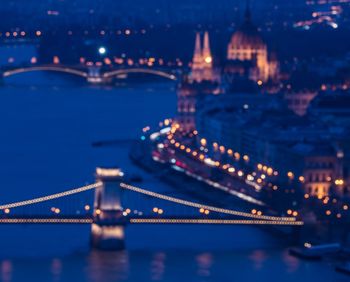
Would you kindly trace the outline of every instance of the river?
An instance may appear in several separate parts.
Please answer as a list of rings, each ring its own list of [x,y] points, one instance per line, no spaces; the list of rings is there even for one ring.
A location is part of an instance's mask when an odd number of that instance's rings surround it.
[[[16,75],[5,80],[5,85],[0,88],[0,202],[5,203],[48,194],[76,187],[94,180],[93,174],[96,166],[118,166],[127,172],[142,175],[144,180],[141,185],[152,190],[172,193],[173,189],[152,176],[133,166],[128,157],[129,142],[121,142],[119,146],[96,148],[92,146],[92,142],[110,140],[127,140],[139,138],[143,126],[154,126],[162,119],[174,116],[176,108],[175,84],[169,83],[144,83],[131,86],[107,87],[93,87],[65,76],[42,73]],[[133,226],[126,229],[126,252],[103,252],[89,249],[89,226],[10,226],[0,226],[0,282],[26,281],[179,281],[279,281],[347,281],[347,277],[334,272],[331,262],[304,262],[289,256],[286,246],[267,233],[255,227],[227,226]]]

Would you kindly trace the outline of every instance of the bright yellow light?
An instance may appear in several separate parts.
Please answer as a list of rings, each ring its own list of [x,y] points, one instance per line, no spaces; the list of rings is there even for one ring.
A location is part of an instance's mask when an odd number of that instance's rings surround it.
[[[344,180],[342,179],[336,179],[335,182],[336,185],[340,186],[344,184]]]
[[[227,170],[231,173],[235,172],[235,168],[231,167]]]
[[[154,213],[158,213],[158,208],[156,207],[154,207],[153,210]]]
[[[10,213],[10,209],[7,208],[4,210],[5,214],[9,214]]]
[[[163,214],[163,210],[162,209],[158,209],[158,214]]]
[[[100,215],[102,213],[100,209],[96,209],[95,213],[96,215]]]
[[[84,209],[87,211],[91,210],[90,209],[90,206],[89,205],[85,205]]]
[[[212,57],[211,56],[207,56],[205,59],[205,61],[208,65],[209,64],[212,62]]]

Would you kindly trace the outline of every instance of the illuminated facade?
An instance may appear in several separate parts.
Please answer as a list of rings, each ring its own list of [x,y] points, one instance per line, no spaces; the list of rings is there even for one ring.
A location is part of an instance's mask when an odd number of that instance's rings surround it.
[[[202,94],[220,94],[218,83],[220,81],[220,77],[215,71],[213,67],[213,60],[210,45],[209,36],[208,32],[204,32],[203,47],[201,41],[201,37],[199,33],[196,34],[195,45],[191,68],[191,73],[182,82],[177,92],[177,109],[178,115],[177,120],[181,125],[182,130],[189,132],[196,128],[195,119],[198,102]]]
[[[196,98],[197,92],[193,84],[186,81],[184,81],[180,86],[177,92],[177,120],[181,126],[182,130],[189,132],[195,129],[195,120],[196,104],[197,102]]]
[[[205,32],[204,36],[203,45],[203,49],[201,42],[201,37],[199,33],[196,34],[195,47],[192,63],[191,69],[190,80],[199,83],[203,81],[218,81],[218,75],[216,75],[213,66],[213,60],[211,51],[210,46],[209,36],[208,32]]]
[[[251,16],[249,8],[247,6],[244,23],[233,35],[228,45],[227,52],[227,56],[228,64],[225,70],[232,73],[244,74],[241,63],[248,63],[249,67],[249,72],[248,74],[249,78],[255,81],[259,81],[265,82],[269,80],[276,80],[279,72],[279,65],[276,59],[269,60],[269,56],[268,49],[257,29],[253,24],[251,20]]]
[[[303,116],[306,114],[311,101],[317,96],[318,92],[314,91],[310,91],[304,90],[306,91],[293,92],[289,92],[285,94],[285,99],[287,102],[288,108],[293,111],[296,115]]]

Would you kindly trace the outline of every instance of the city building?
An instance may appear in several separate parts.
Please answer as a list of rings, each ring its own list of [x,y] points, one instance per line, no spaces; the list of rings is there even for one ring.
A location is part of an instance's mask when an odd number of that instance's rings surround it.
[[[289,91],[285,93],[285,97],[284,97],[287,103],[289,109],[293,111],[296,115],[303,116],[306,114],[311,101],[318,95],[318,92],[310,90],[306,90],[294,91]]]
[[[177,121],[181,124],[181,128],[186,132],[189,132],[195,129],[195,118],[198,100],[200,95],[207,94],[219,94],[220,92],[219,85],[220,77],[213,67],[213,60],[211,52],[208,32],[204,32],[204,42],[202,47],[200,32],[196,34],[195,45],[190,74],[186,77],[183,80],[179,86],[177,93]]]
[[[249,6],[247,6],[244,22],[232,36],[227,49],[227,61],[224,72],[241,76],[248,76],[251,80],[265,82],[278,79],[279,68],[279,64],[276,58],[271,54],[269,54],[268,48],[261,36],[256,26],[252,22]]]
[[[199,83],[203,81],[219,81],[219,75],[215,71],[213,67],[213,59],[210,47],[209,37],[209,33],[205,31],[204,35],[203,46],[201,40],[201,35],[197,32],[196,36],[194,53],[191,68],[191,72],[189,78],[193,81]]]

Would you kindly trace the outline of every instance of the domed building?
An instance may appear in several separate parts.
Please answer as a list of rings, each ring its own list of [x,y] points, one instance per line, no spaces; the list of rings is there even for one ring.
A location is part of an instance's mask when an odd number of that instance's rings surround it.
[[[244,22],[240,27],[233,35],[228,45],[227,56],[228,63],[226,69],[226,71],[242,75],[248,75],[250,79],[257,81],[260,80],[264,83],[270,79],[275,80],[278,73],[278,64],[276,60],[269,61],[268,49],[257,28],[252,22],[249,6],[247,6]]]

